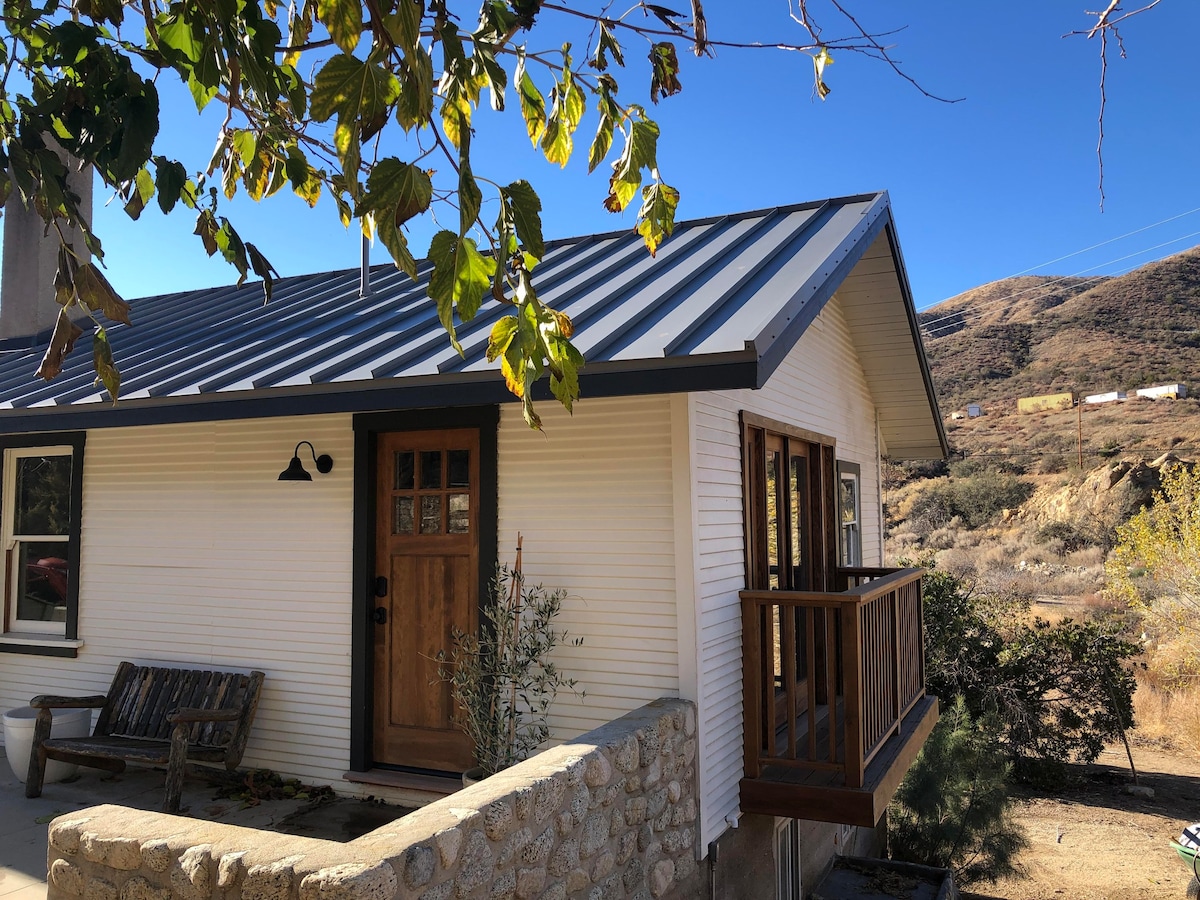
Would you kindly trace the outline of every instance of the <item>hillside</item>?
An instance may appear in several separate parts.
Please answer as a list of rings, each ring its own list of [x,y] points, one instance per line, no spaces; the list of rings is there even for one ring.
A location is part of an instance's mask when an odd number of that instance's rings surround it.
[[[1082,394],[1135,389],[1149,384],[1178,381],[1187,384],[1200,370],[1200,248],[1193,249],[1120,276],[1101,280],[1036,276],[1008,279],[981,286],[924,311],[919,318],[931,330],[925,342],[944,413],[972,402],[991,407],[1013,408],[1018,397],[1070,389]]]

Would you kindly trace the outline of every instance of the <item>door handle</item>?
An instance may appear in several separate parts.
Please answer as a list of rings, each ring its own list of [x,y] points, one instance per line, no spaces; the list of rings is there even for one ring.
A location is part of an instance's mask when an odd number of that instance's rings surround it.
[[[376,597],[386,597],[388,594],[388,579],[384,576],[380,575],[375,578],[374,587],[374,593]]]
[[[380,606],[375,608],[372,618],[375,623],[381,625],[386,624],[388,612],[386,607]]]

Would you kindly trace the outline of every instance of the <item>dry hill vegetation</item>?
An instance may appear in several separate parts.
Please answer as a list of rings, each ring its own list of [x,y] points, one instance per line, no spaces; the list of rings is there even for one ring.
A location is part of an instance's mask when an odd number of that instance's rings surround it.
[[[1200,391],[1200,283],[1200,247],[1118,277],[1089,279],[1030,276],[986,284],[921,313],[928,353],[954,456],[946,462],[889,466],[885,486],[885,506],[889,522],[889,558],[935,559],[938,567],[973,580],[978,592],[1028,598],[1035,613],[1053,618],[1121,617],[1132,635],[1140,637],[1144,625],[1105,598],[1103,565],[1116,540],[1116,527],[1153,498],[1162,461],[1200,459],[1200,400],[1138,400],[1027,415],[1016,413],[1019,397],[1064,391],[1084,395],[1180,381],[1200,396]],[[1151,647],[1138,698],[1140,734],[1200,751],[1200,689],[1167,691],[1154,666],[1178,667],[1169,647]],[[950,419],[969,403],[980,403],[986,414],[976,419]]]

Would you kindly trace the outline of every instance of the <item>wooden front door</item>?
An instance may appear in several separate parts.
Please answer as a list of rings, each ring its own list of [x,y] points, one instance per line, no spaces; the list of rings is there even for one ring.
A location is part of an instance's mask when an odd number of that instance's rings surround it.
[[[437,653],[451,650],[454,629],[473,633],[478,627],[480,545],[479,532],[480,432],[471,428],[439,431],[391,432],[377,435],[375,484],[376,498],[373,754],[374,763],[447,771],[461,771],[473,765],[471,742],[454,723],[456,713],[448,684],[438,678]]]

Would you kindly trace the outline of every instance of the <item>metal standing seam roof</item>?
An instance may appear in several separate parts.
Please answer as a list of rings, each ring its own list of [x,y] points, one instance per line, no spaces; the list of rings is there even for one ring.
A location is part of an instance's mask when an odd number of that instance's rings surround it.
[[[473,321],[457,326],[465,357],[454,352],[426,294],[431,266],[421,262],[416,283],[390,265],[372,267],[369,296],[360,295],[360,269],[278,279],[272,301],[264,306],[260,284],[172,293],[132,301],[132,327],[115,324],[106,327],[123,378],[120,402],[114,406],[92,371],[90,337],[82,336],[59,377],[48,383],[34,378],[46,342],[0,354],[0,433],[288,414],[496,403],[509,397],[495,365],[485,362],[486,341],[494,322],[512,309],[489,297]],[[877,193],[678,223],[673,236],[651,258],[637,235],[628,231],[552,241],[533,278],[541,298],[573,318],[576,344],[588,360],[580,378],[583,397],[760,387],[882,233],[893,244],[896,292],[885,312],[912,332],[902,349],[919,367],[935,444],[946,446],[903,268],[894,239],[887,194]]]

